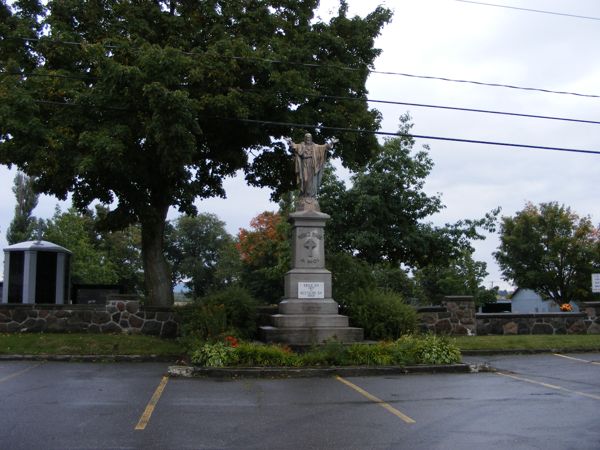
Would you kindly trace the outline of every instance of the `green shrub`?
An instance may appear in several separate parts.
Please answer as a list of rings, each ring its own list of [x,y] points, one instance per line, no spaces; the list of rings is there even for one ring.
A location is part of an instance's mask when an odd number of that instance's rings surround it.
[[[387,343],[380,343],[371,345],[359,344],[354,344],[348,347],[346,354],[346,358],[349,364],[356,365],[366,365],[370,366],[377,365],[391,365],[395,363],[392,351],[391,350],[391,345]]]
[[[276,345],[267,345],[248,343],[241,343],[235,348],[237,364],[243,366],[252,366],[256,367],[265,366],[273,366],[277,367],[286,366],[295,366],[299,364],[299,358],[292,352],[288,348]]]
[[[392,340],[416,330],[417,316],[414,308],[406,304],[400,294],[392,292],[387,292],[376,289],[362,290],[354,291],[346,300],[345,313],[349,315],[351,321],[355,326],[363,328],[365,333],[365,338],[375,340]]]
[[[214,292],[200,299],[201,303],[207,305],[222,305],[225,310],[227,329],[234,330],[235,335],[242,338],[251,338],[255,336],[257,331],[257,303],[247,290],[240,286],[234,285],[219,291]]]
[[[452,364],[460,362],[461,358],[461,354],[457,345],[445,336],[439,336],[430,334],[422,336],[404,336],[396,341],[394,345],[398,355],[403,355],[406,359],[405,364]]]
[[[237,360],[236,349],[223,342],[217,342],[213,343],[205,343],[198,349],[192,352],[191,357],[191,362],[206,367],[221,367],[234,364]]]
[[[307,352],[299,355],[302,366],[333,366],[346,364],[346,356],[347,346],[336,340],[331,340],[320,346],[316,346],[312,348]]]
[[[244,338],[252,338],[257,332],[257,315],[256,302],[244,288],[233,286],[195,300],[190,304],[180,309],[179,315],[182,325],[182,336],[187,340],[202,341],[219,339],[228,334]]]
[[[227,330],[227,317],[226,310],[224,305],[212,304],[205,305],[196,301],[180,309],[178,313],[181,323],[181,332],[183,337],[188,340],[200,340],[202,341],[216,339],[223,335]]]

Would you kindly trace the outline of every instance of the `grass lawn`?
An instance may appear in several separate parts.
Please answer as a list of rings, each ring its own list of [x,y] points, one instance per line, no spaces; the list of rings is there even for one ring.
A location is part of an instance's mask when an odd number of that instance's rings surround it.
[[[600,351],[600,335],[516,335],[514,336],[468,336],[456,337],[456,342],[461,351],[477,350],[486,351],[509,350],[527,350],[572,351],[577,350]]]
[[[0,354],[15,354],[38,355],[42,354],[65,355],[142,355],[175,356],[183,354],[183,350],[176,340],[162,339],[153,336],[139,335],[86,334],[38,333],[15,333],[13,334],[0,334]]]
[[[14,354],[37,355],[47,354],[60,355],[136,355],[179,356],[184,354],[185,350],[177,340],[163,339],[145,335],[101,334],[15,333],[13,334],[0,334],[0,354]],[[600,351],[600,335],[517,335],[515,336],[466,336],[456,337],[455,341],[461,351],[537,350],[558,351]]]

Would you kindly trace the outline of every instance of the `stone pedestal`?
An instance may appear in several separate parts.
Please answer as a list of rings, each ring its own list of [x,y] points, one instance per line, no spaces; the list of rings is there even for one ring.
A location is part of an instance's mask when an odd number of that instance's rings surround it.
[[[324,237],[324,227],[329,215],[313,210],[305,210],[290,214],[289,220],[292,225],[292,268],[285,276],[284,298],[279,306],[279,314],[272,316],[272,326],[261,326],[261,337],[268,342],[276,342],[294,345],[304,345],[319,344],[326,340],[335,339],[340,342],[355,342],[363,340],[363,329],[349,327],[348,316],[338,315],[338,304],[332,299],[332,290],[331,273],[325,269]]]

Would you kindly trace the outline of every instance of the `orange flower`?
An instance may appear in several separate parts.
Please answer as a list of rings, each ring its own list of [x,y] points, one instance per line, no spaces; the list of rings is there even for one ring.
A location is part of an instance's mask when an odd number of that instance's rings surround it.
[[[225,338],[225,342],[231,347],[235,348],[238,347],[239,342],[238,341],[234,336],[226,336]]]
[[[560,310],[564,312],[572,312],[573,309],[571,305],[567,303],[565,303],[560,306]]]

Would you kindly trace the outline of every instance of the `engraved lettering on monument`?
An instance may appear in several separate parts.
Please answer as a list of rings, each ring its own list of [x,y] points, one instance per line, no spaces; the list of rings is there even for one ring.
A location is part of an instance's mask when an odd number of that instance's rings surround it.
[[[298,282],[298,299],[313,299],[315,298],[320,299],[324,298],[324,282]]]

